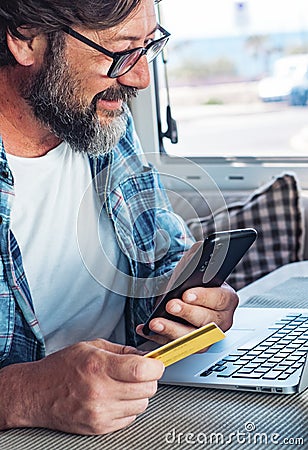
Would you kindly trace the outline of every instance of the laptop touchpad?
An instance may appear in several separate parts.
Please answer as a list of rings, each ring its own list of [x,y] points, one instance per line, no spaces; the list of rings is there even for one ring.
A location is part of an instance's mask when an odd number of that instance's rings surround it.
[[[226,338],[211,346],[207,352],[208,353],[219,353],[227,351],[248,341],[254,335],[255,329],[230,329],[226,334]]]

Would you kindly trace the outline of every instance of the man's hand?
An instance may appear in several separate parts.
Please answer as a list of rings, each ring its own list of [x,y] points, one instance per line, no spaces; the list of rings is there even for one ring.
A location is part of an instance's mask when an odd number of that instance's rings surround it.
[[[136,329],[137,333],[145,337],[162,345],[210,322],[215,322],[224,331],[228,330],[231,326],[233,322],[233,315],[238,303],[238,296],[232,288],[225,283],[219,288],[195,288],[187,290],[183,295],[183,299],[173,299],[168,302],[166,306],[166,310],[173,315],[184,319],[191,325],[187,325],[161,318],[156,318],[150,321],[150,329],[156,333],[155,335],[145,336],[142,332],[143,324],[138,325]]]
[[[162,376],[164,368],[162,363],[153,359],[143,358],[137,350],[131,347],[121,346],[100,339],[93,341],[76,344],[36,362],[11,365],[0,371],[0,429],[19,427],[42,427],[80,434],[105,434],[127,426],[147,408],[149,399],[157,391],[157,380]]]

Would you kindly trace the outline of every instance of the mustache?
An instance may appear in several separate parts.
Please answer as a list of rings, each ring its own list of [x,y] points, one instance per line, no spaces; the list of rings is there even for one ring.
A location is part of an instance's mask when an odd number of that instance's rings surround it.
[[[132,98],[137,96],[138,92],[138,89],[133,87],[125,86],[121,86],[117,87],[111,87],[95,95],[93,102],[95,105],[98,100],[117,101],[121,100],[122,101],[126,103]]]

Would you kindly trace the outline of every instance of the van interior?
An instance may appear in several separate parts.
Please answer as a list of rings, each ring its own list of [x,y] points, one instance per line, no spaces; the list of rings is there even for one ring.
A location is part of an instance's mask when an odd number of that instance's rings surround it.
[[[175,214],[181,216],[197,241],[216,231],[251,227],[257,230],[258,237],[226,281],[240,294],[240,308],[247,304],[250,296],[267,292],[270,276],[279,286],[290,278],[308,280],[308,13],[307,0],[163,0],[156,3],[158,21],[171,35],[163,54],[150,64],[152,83],[130,103],[136,127],[147,161],[158,169]],[[273,449],[291,446],[308,449],[307,418],[308,391],[282,396],[282,390],[265,387],[259,390],[250,383],[236,391],[162,384],[144,412],[130,427],[102,436],[75,436],[44,429],[20,429],[6,431],[0,438],[1,449],[102,449],[226,449]],[[301,308],[308,308],[306,292],[299,297],[295,288],[290,294],[284,290],[281,301],[275,299],[268,304],[284,308]],[[209,352],[212,363],[217,368],[214,352]],[[308,381],[307,359],[303,376]]]
[[[142,91],[132,105],[137,130],[148,159],[159,170],[175,212],[184,218],[194,236],[198,239],[214,230],[219,231],[224,228],[254,227],[258,232],[258,239],[251,251],[262,268],[255,271],[245,265],[245,260],[234,270],[240,280],[234,285],[238,289],[283,265],[308,258],[308,239],[306,231],[308,222],[308,11],[301,0],[286,2],[244,0],[222,0],[216,3],[193,0],[194,8],[187,8],[185,3],[176,5],[174,0],[165,0],[158,3],[159,20],[171,35],[166,51],[152,66],[152,84],[146,91]]]

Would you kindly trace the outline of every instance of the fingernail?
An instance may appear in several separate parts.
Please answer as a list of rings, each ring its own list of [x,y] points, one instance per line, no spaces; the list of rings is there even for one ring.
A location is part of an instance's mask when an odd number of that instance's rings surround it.
[[[174,313],[178,313],[180,312],[182,308],[181,307],[178,303],[175,303],[170,306],[170,311]]]
[[[164,330],[164,326],[160,323],[158,322],[154,322],[156,323],[152,325],[151,328],[154,331],[160,332]]]
[[[186,297],[186,301],[191,302],[195,301],[197,299],[197,295],[193,293],[188,293]]]

